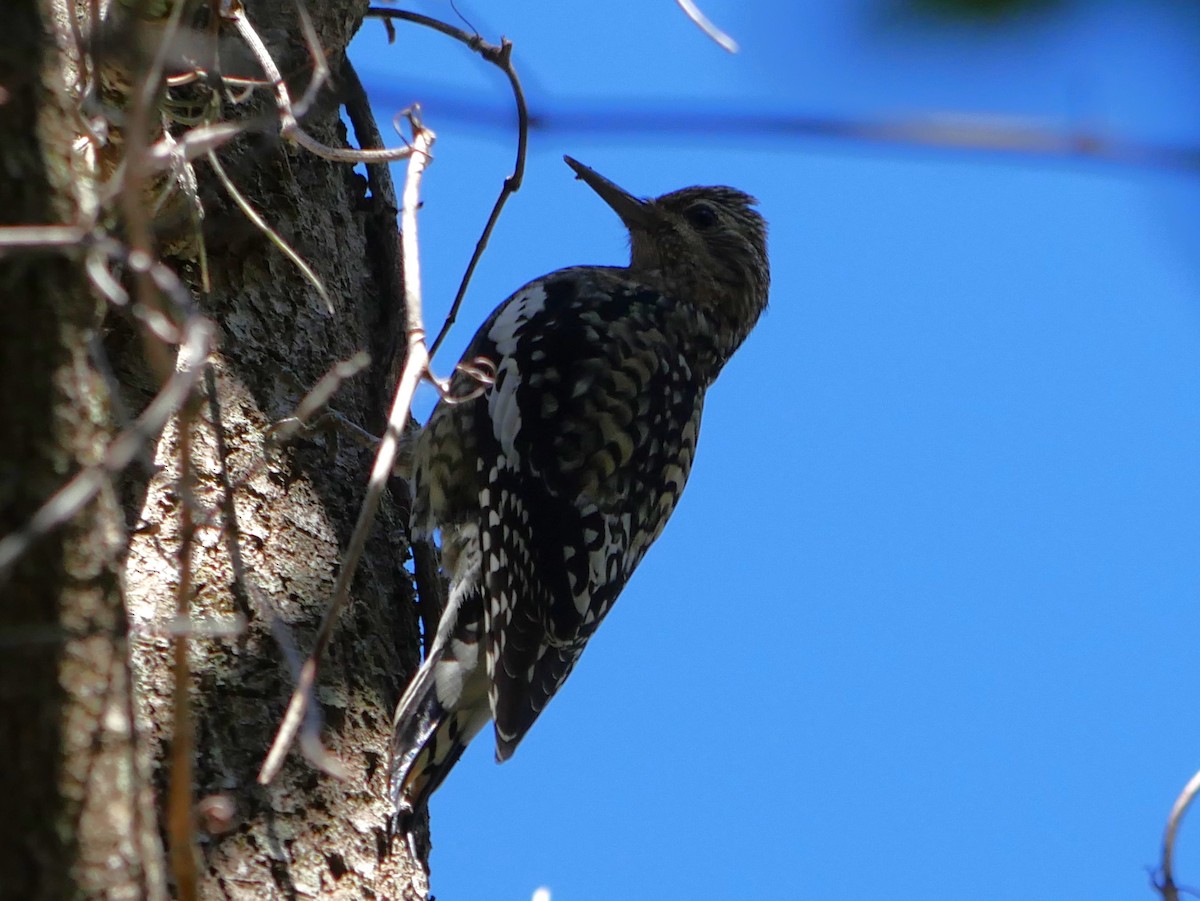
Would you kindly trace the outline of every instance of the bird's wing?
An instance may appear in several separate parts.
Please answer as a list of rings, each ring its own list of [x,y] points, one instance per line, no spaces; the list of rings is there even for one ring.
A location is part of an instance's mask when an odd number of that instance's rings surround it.
[[[702,389],[667,334],[664,299],[653,290],[595,270],[568,270],[535,283],[513,297],[485,327],[497,365],[496,380],[487,397],[489,416],[480,418],[499,451],[481,475],[482,565],[486,599],[487,660],[499,759],[508,757],[569,673],[584,646],[672,512],[690,470],[700,419]]]

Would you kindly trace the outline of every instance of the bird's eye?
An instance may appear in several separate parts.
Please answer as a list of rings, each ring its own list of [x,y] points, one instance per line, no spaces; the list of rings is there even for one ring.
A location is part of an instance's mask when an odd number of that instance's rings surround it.
[[[716,224],[718,220],[717,212],[710,206],[704,203],[698,203],[689,207],[684,214],[688,222],[694,227],[701,230],[710,228]]]

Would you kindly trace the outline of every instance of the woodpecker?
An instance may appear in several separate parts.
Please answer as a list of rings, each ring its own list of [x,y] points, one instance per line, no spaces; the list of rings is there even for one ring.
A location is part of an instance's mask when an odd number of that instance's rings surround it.
[[[445,396],[415,440],[412,459],[413,533],[441,532],[443,568],[451,587],[430,651],[397,707],[389,780],[400,824],[410,821],[426,804],[475,735],[492,720],[497,760],[506,761],[571,671],[586,645],[676,506],[693,464],[705,393],[767,306],[769,279],[765,221],[753,207],[756,199],[729,187],[689,187],[652,199],[639,199],[568,156],[567,165],[615,211],[631,234],[630,265],[564,268],[527,284],[498,307],[475,334]]]

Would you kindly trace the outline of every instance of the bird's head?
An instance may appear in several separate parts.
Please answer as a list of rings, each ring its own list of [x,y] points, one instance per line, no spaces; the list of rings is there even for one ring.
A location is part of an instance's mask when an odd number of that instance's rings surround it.
[[[568,156],[566,162],[620,217],[631,234],[630,274],[658,288],[677,302],[693,305],[710,317],[725,339],[724,353],[729,354],[742,342],[766,307],[770,281],[765,220],[754,208],[756,199],[741,191],[726,186],[700,186],[684,188],[652,199],[640,199]]]

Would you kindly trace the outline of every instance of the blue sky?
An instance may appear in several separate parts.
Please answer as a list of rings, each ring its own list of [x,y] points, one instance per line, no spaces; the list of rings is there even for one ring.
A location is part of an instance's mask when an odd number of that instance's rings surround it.
[[[699,183],[728,183],[756,194],[771,225],[772,308],[709,395],[696,469],[679,509],[568,682],[509,764],[494,766],[490,740],[479,739],[433,802],[433,893],[451,901],[522,899],[546,885],[555,901],[645,898],[1127,899],[1156,897],[1147,884],[1171,801],[1200,763],[1200,608],[1200,175],[1094,164],[739,134],[722,125],[721,112],[746,110],[870,119],[949,112],[1030,117],[1087,126],[1140,140],[1200,147],[1200,25],[1157,3],[1066,4],[1064,13],[1005,29],[921,26],[881,14],[875,2],[701,3],[742,44],[739,56],[724,55],[667,0],[611,0],[607,4],[457,4],[488,39],[508,35],[533,108],[560,110],[614,106],[712,111],[708,136],[551,131],[532,134],[526,184],[502,218],[439,367],[444,371],[490,309],[524,282],[567,264],[625,262],[625,238],[617,218],[560,162],[567,152],[641,195]],[[447,38],[399,23],[394,47],[369,23],[351,51],[383,122],[416,99],[440,137],[425,182],[420,235],[427,316],[440,322],[512,157],[512,134],[462,121],[446,95],[509,110],[503,77]],[[1178,879],[1200,884],[1200,827],[1184,826]],[[413,7],[454,21],[448,2]]]

